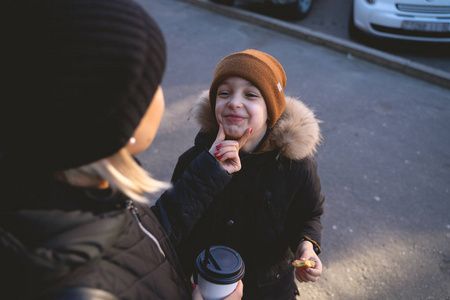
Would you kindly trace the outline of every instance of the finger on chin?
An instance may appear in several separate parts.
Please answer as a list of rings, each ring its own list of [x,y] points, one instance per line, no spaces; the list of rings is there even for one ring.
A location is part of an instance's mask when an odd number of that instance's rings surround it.
[[[225,133],[224,129],[223,124],[219,122],[219,129],[216,137],[216,141],[219,142],[224,141],[225,139]]]

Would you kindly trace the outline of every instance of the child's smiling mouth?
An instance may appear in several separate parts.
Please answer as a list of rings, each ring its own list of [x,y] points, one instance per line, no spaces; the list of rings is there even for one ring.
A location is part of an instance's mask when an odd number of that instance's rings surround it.
[[[245,117],[240,115],[234,114],[227,114],[229,115],[225,115],[225,119],[230,123],[238,123],[244,120],[245,118]]]

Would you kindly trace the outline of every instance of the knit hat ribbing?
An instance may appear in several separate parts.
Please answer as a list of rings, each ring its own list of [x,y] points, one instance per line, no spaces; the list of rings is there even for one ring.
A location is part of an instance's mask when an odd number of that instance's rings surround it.
[[[222,59],[216,67],[210,89],[210,101],[213,112],[214,112],[218,86],[226,79],[232,77],[239,77],[247,80],[256,86],[262,94],[267,107],[268,117],[268,125],[270,129],[274,126],[284,110],[285,106],[285,99],[283,91],[286,85],[286,76],[283,68],[279,62],[273,57],[266,53],[251,49],[244,50],[246,51],[231,54]]]
[[[131,0],[58,0],[26,1],[3,1],[1,8],[2,25],[10,21],[10,26],[17,25],[15,29],[2,35],[2,59],[9,60],[2,72],[9,73],[4,101],[8,102],[1,116],[7,127],[0,149],[9,153],[28,166],[56,170],[72,168],[95,161],[113,154],[126,145],[146,111],[162,79],[166,61],[165,41],[159,27],[143,8]]]

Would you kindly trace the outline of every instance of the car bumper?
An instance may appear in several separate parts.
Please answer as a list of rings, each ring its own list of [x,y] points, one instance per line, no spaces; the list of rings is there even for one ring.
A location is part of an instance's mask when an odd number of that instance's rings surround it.
[[[397,4],[392,1],[375,1],[375,4],[369,4],[364,0],[355,0],[354,5],[354,23],[356,27],[365,32],[375,36],[398,39],[417,41],[444,42],[450,42],[450,5],[415,5]]]

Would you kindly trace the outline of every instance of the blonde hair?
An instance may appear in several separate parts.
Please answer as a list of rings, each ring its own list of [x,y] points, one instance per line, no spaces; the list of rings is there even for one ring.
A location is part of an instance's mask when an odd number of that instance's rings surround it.
[[[171,186],[168,182],[159,181],[152,178],[151,174],[141,167],[126,149],[123,148],[111,156],[77,168],[62,171],[63,179],[71,184],[79,186],[85,186],[95,184],[99,185],[105,182],[109,183],[109,187],[115,192],[120,191],[131,199],[139,202],[148,203],[149,200],[144,196],[144,193],[153,193],[167,189]]]

